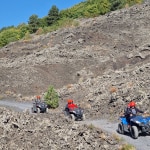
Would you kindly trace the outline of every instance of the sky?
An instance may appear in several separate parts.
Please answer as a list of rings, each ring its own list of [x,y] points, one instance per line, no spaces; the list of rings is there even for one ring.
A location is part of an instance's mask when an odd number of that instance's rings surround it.
[[[1,1],[0,8],[0,29],[4,27],[12,26],[17,26],[20,24],[25,23],[27,24],[29,20],[29,17],[33,15],[37,15],[39,17],[37,18],[42,18],[45,16],[47,16],[49,11],[53,5],[56,5],[59,10],[63,10],[71,7],[85,0],[0,0]]]

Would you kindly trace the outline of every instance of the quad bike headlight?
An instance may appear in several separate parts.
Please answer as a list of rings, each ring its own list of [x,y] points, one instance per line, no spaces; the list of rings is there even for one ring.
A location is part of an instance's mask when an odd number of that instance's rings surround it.
[[[138,121],[134,121],[138,124],[140,124],[140,122]]]

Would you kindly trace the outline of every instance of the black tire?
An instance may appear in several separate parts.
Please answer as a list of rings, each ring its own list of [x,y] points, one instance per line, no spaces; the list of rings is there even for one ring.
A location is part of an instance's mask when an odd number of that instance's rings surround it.
[[[118,126],[118,133],[123,134],[124,134],[124,127],[122,123],[119,123]]]
[[[75,121],[75,117],[74,114],[70,114],[71,120],[74,121]]]
[[[41,113],[41,112],[40,108],[37,108],[37,113]]]
[[[82,118],[81,120],[84,121],[85,119],[85,113],[84,115],[83,113]]]
[[[31,111],[33,113],[37,113],[37,112],[32,106]]]
[[[31,111],[33,113],[34,113],[33,108],[32,106]]]
[[[139,132],[137,127],[136,126],[132,126],[131,129],[130,133],[131,131],[131,136],[133,139],[137,139],[139,135]]]
[[[48,108],[46,108],[45,113],[48,113]]]

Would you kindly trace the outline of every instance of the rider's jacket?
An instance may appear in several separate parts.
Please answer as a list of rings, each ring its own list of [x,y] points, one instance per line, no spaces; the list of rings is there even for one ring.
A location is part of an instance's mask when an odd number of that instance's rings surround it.
[[[136,116],[138,112],[141,113],[145,113],[143,111],[135,107],[131,108],[127,108],[125,112],[125,115],[128,116],[129,115]]]

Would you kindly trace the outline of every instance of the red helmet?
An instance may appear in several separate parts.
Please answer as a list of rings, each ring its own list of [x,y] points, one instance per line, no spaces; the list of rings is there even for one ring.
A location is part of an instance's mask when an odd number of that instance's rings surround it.
[[[70,104],[74,102],[72,101],[74,100],[70,99],[67,101],[69,105]]]
[[[38,94],[37,99],[40,99],[40,96]]]
[[[132,100],[129,104],[130,107],[135,107],[135,102],[133,101]]]

